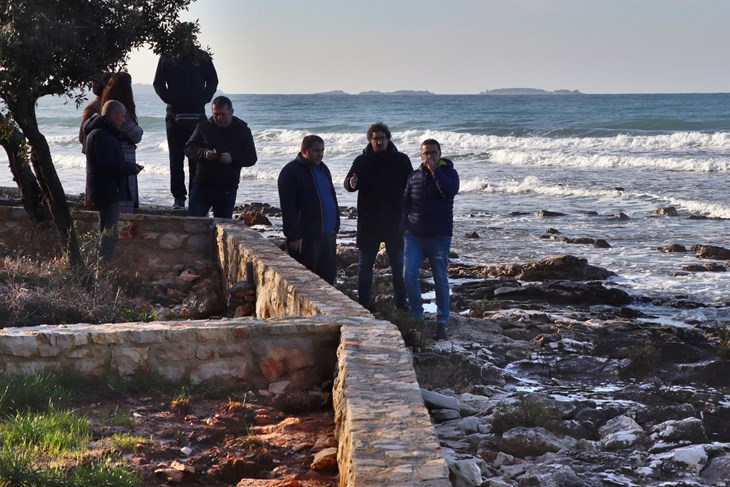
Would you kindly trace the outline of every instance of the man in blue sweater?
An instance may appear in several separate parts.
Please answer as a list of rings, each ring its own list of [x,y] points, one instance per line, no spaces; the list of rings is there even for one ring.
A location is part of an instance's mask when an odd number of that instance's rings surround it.
[[[447,338],[447,327],[449,315],[449,301],[448,258],[453,230],[453,200],[459,189],[459,177],[451,161],[441,157],[440,143],[433,139],[427,139],[421,145],[421,165],[409,175],[403,198],[403,209],[400,229],[404,231],[404,278],[411,314],[417,318],[423,318],[422,298],[419,282],[419,269],[425,257],[430,261],[435,286],[437,313],[437,325],[436,338],[442,340]]]
[[[330,171],[323,162],[324,142],[322,138],[316,135],[307,135],[302,141],[300,153],[281,170],[278,180],[278,190],[282,213],[283,229],[287,242],[289,254],[306,267],[317,274],[330,284],[334,283],[336,275],[336,234],[339,229],[340,221],[336,195],[333,185]]]

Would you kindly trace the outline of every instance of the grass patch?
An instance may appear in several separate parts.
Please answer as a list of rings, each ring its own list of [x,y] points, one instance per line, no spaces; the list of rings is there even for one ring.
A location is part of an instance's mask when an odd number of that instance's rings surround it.
[[[71,267],[61,258],[30,257],[16,254],[10,249],[0,249],[0,327],[21,326],[33,326],[41,324],[94,323],[107,323],[133,321],[150,321],[156,318],[151,311],[152,290],[140,285],[139,279],[127,276],[119,270],[122,264],[106,265],[97,258],[98,231],[79,233],[79,238],[83,265],[77,268]],[[54,255],[52,242],[46,241],[47,250],[36,255]]]
[[[135,452],[140,446],[149,445],[153,445],[154,441],[150,438],[146,438],[138,435],[124,434],[113,434],[110,438],[105,439],[104,443],[108,443],[110,447],[125,452]]]
[[[629,364],[623,371],[623,375],[645,375],[650,373],[655,370],[661,358],[661,353],[653,344],[645,344],[629,347],[623,350],[621,354],[622,358],[629,358]]]
[[[43,374],[39,375],[15,377],[0,376],[0,416],[14,415],[17,411],[26,411],[37,412],[44,411],[51,407],[60,407],[68,403],[71,397],[70,392],[61,385],[53,374]]]

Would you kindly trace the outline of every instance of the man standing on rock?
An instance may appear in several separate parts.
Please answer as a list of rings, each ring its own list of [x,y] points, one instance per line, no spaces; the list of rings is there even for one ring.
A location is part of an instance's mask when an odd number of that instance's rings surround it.
[[[392,142],[390,129],[381,122],[370,126],[367,133],[368,144],[363,151],[354,161],[344,181],[344,188],[351,192],[358,191],[357,209],[358,213],[357,232],[357,243],[360,252],[358,267],[358,301],[364,307],[370,309],[373,268],[381,242],[384,242],[392,273],[392,280],[396,308],[407,310],[405,286],[403,279],[403,240],[399,227],[403,196],[406,181],[413,168],[408,156],[398,151]]]
[[[98,250],[99,257],[108,263],[112,259],[118,240],[118,227],[120,212],[120,201],[129,198],[128,176],[137,174],[142,170],[142,166],[126,161],[120,141],[120,129],[125,120],[126,112],[125,106],[120,101],[110,100],[105,103],[101,110],[101,116],[93,115],[84,126],[86,162],[86,188],[87,198],[98,208],[101,234]]]
[[[422,165],[409,175],[403,198],[403,210],[401,220],[401,228],[404,232],[404,275],[407,294],[412,315],[419,319],[423,318],[422,298],[419,282],[419,273],[421,264],[426,257],[430,262],[435,286],[437,313],[437,324],[436,339],[442,340],[447,338],[447,327],[449,316],[449,301],[448,258],[453,230],[453,200],[459,189],[459,177],[452,162],[448,159],[442,158],[440,145],[435,139],[427,139],[421,145],[421,153]]]
[[[232,218],[242,167],[252,167],[257,161],[257,155],[251,130],[245,122],[235,116],[231,100],[224,96],[217,96],[212,103],[212,115],[210,119],[200,122],[185,146],[185,154],[197,167],[190,189],[189,216],[206,216],[212,207],[214,217],[223,218]]]
[[[278,179],[278,190],[282,213],[283,229],[290,255],[330,284],[334,284],[336,276],[336,237],[340,224],[339,209],[330,171],[323,161],[324,149],[324,140],[316,135],[306,135],[302,141],[300,153],[281,170]]]
[[[170,169],[170,186],[174,198],[173,209],[184,209],[186,197],[184,162],[184,147],[199,121],[205,121],[205,105],[214,97],[218,84],[218,77],[210,55],[197,45],[196,32],[197,27],[194,23],[182,22],[174,28],[173,33],[177,47],[175,51],[161,57],[158,63],[153,83],[154,88],[159,97],[168,105],[165,117]],[[188,175],[191,186],[196,172],[196,163],[188,159]]]

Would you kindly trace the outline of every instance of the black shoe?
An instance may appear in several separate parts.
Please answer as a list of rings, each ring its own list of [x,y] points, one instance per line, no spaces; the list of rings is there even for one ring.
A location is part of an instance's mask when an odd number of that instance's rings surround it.
[[[174,209],[185,209],[185,199],[183,198],[175,198],[172,207]]]
[[[437,326],[436,330],[435,339],[438,340],[446,340],[448,339],[447,332],[447,327],[444,323],[439,323]]]

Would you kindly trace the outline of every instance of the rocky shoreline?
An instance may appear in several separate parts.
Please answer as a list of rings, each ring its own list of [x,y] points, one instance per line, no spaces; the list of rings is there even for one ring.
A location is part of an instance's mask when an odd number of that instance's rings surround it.
[[[455,486],[720,486],[730,485],[730,332],[725,324],[703,321],[682,327],[664,324],[630,305],[650,303],[658,298],[635,297],[605,282],[613,273],[568,254],[519,264],[478,267],[451,262],[449,270],[452,281],[452,315],[448,340],[435,342],[427,335],[413,345],[413,360],[425,402],[430,411]],[[357,249],[350,245],[338,246],[339,288],[351,295],[356,287]],[[376,264],[375,288],[381,291],[375,307],[389,306],[387,257],[382,251]],[[696,246],[692,248],[698,258],[727,259],[730,251],[718,247]],[[685,309],[704,305],[679,298],[670,305]],[[687,249],[669,246],[658,251],[684,253]],[[429,291],[428,270],[423,270],[423,290]],[[269,216],[277,217],[275,208],[265,208]],[[356,217],[349,209],[344,217]]]

